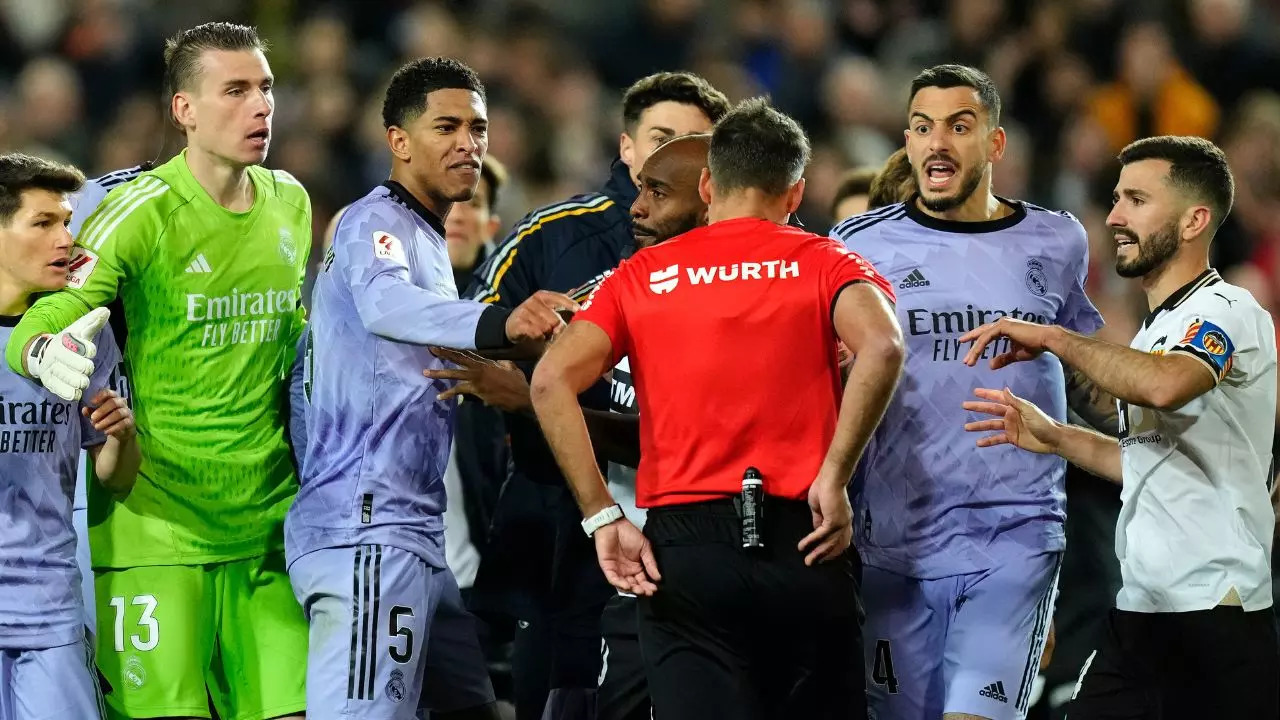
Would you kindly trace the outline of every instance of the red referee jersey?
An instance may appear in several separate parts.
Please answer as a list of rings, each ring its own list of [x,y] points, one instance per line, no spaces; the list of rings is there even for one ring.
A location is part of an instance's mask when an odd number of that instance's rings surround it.
[[[611,338],[614,364],[628,356],[641,418],[641,460],[637,477],[637,505],[649,507],[696,502],[739,493],[744,471],[751,465],[761,470],[766,494],[795,499],[805,498],[833,438],[842,391],[832,319],[834,301],[842,289],[854,282],[870,282],[893,299],[892,287],[869,263],[829,238],[763,220],[747,218],[719,222],[639,252],[603,281],[573,321],[595,323]]]

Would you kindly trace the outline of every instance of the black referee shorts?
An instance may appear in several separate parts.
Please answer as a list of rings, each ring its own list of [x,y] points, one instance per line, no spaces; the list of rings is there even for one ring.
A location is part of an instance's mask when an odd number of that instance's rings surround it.
[[[1219,607],[1211,610],[1179,613],[1139,613],[1111,610],[1107,634],[1097,652],[1085,663],[1075,697],[1066,709],[1068,720],[1182,720],[1225,719],[1271,720],[1280,717],[1280,654],[1275,616],[1270,609],[1248,612],[1236,607]]]
[[[665,720],[861,719],[867,717],[861,631],[863,615],[859,595],[860,560],[852,549],[840,558],[809,568],[795,546],[813,527],[806,503],[766,498],[763,528],[765,548],[750,550],[741,548],[741,522],[732,501],[725,500],[651,509],[644,532],[651,541],[662,580],[655,596],[639,599],[639,637],[655,717]]]

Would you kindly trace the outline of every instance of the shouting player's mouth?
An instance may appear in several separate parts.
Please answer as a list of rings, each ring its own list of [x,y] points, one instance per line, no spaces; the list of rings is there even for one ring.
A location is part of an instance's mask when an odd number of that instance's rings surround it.
[[[934,190],[942,190],[947,188],[958,173],[958,166],[952,161],[942,158],[931,158],[923,164],[925,183],[928,188]]]
[[[1116,247],[1118,251],[1131,246],[1137,246],[1139,242],[1137,234],[1129,230],[1117,228],[1113,228],[1113,237],[1116,242]]]
[[[265,150],[269,142],[270,136],[270,129],[267,127],[262,127],[250,133],[246,136],[250,143],[255,149],[260,151]]]

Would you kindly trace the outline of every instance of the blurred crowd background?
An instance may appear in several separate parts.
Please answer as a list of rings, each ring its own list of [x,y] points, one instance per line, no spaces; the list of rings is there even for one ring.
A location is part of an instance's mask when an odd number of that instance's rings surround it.
[[[534,207],[601,186],[617,148],[620,91],[654,70],[689,69],[702,74],[734,100],[765,93],[807,128],[815,148],[802,220],[817,232],[833,224],[827,212],[840,175],[850,168],[880,165],[902,141],[907,84],[922,67],[942,62],[966,62],[989,71],[1002,92],[1009,150],[995,172],[996,193],[1075,213],[1090,231],[1093,264],[1088,291],[1107,319],[1105,338],[1127,344],[1146,310],[1137,285],[1114,276],[1112,241],[1105,225],[1120,147],[1142,136],[1169,133],[1203,135],[1225,147],[1237,179],[1236,208],[1215,243],[1215,265],[1272,309],[1280,306],[1280,0],[465,0],[425,2],[393,0],[0,0],[0,146],[73,161],[92,175],[166,156],[178,145],[165,120],[160,89],[163,37],[178,29],[217,18],[252,23],[270,43],[277,101],[270,165],[292,171],[313,194],[317,241],[330,215],[386,177],[389,167],[379,109],[386,80],[403,61],[426,55],[453,55],[472,65],[488,85],[491,151],[512,173],[497,210],[509,226]]]

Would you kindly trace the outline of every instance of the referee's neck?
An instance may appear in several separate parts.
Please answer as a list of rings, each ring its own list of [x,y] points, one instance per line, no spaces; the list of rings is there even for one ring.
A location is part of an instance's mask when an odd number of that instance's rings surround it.
[[[770,195],[753,188],[734,191],[723,198],[714,196],[708,207],[708,224],[735,219],[754,218],[785,225],[789,217],[788,198],[785,194],[781,196]]]

